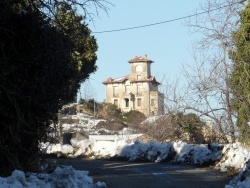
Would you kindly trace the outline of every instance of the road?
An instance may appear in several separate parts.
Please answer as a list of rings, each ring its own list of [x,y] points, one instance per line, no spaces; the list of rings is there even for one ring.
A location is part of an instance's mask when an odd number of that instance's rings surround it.
[[[86,170],[90,172],[89,175],[93,178],[95,182],[100,181],[106,182],[108,188],[222,188],[228,183],[231,178],[227,177],[226,174],[207,168],[202,168],[194,166],[186,165],[176,165],[164,163],[151,163],[129,162],[109,160],[64,159],[56,159],[58,164],[67,165],[72,165],[75,169],[80,170]]]

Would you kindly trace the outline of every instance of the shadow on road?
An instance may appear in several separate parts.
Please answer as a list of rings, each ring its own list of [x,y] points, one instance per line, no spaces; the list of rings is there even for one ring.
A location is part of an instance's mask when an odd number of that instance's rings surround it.
[[[129,162],[109,160],[94,160],[72,159],[55,159],[59,165],[69,165],[73,166],[76,170],[85,170],[89,171],[89,175],[93,177],[94,181],[104,181],[109,188],[161,188],[165,187],[176,188],[196,188],[222,188],[229,182],[231,178],[227,176],[227,174],[213,170],[211,169],[188,165],[180,165],[164,163],[151,163],[133,162]]]

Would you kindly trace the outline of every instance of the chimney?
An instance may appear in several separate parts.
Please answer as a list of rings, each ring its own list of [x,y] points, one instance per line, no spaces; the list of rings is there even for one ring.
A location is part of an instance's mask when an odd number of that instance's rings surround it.
[[[145,54],[145,58],[147,59],[147,54]]]

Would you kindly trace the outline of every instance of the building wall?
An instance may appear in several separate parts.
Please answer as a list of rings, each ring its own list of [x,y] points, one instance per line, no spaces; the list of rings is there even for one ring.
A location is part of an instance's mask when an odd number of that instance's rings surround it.
[[[105,83],[106,87],[106,102],[116,104],[122,111],[127,112],[131,110],[137,110],[143,113],[147,116],[154,115],[164,115],[164,99],[163,95],[158,90],[158,85],[160,84],[153,79],[150,80],[151,76],[151,64],[153,61],[147,59],[147,57],[143,58],[138,59],[135,61],[129,61],[131,66],[131,73],[127,79],[123,80],[124,79],[119,80],[119,79],[115,80],[111,79]]]
[[[164,102],[163,96],[157,89],[157,87],[153,87],[150,82],[135,83],[131,83],[128,81],[124,83],[107,84],[106,87],[106,102],[114,104],[116,103],[116,104],[122,111],[127,112],[131,110],[137,110],[143,113],[147,116],[152,115],[163,115],[164,113],[164,106],[163,102]],[[141,93],[137,93],[137,87],[139,84],[142,89]],[[117,95],[114,95],[114,87],[117,87],[118,92]],[[129,91],[125,91],[125,86],[129,86],[130,90]],[[126,104],[126,100],[128,101]],[[153,91],[151,90],[154,89]]]
[[[131,72],[130,79],[133,80],[138,80],[138,77],[136,76],[141,76],[141,78],[139,79],[145,80],[149,77],[151,76],[151,71],[150,73],[151,69],[150,68],[151,64],[149,63],[142,62],[138,62],[136,63],[131,63]],[[137,66],[141,66],[142,68],[142,72],[137,72],[136,69]]]

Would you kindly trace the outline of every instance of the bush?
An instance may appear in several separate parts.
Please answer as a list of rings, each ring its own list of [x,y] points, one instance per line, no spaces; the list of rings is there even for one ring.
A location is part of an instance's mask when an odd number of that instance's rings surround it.
[[[121,122],[123,121],[121,109],[119,109],[116,105],[109,103],[102,103],[98,108],[98,112],[99,116],[103,118],[112,121],[110,120],[114,121]]]
[[[191,143],[203,143],[204,141],[202,130],[203,123],[199,118],[199,117],[194,114],[181,114],[181,113],[176,115],[172,114],[167,114],[163,116],[160,117],[153,122],[144,124],[140,126],[142,130],[144,130],[145,134],[147,134],[157,141],[159,142],[168,141],[173,141],[182,140]]]
[[[146,119],[145,115],[139,111],[133,110],[130,111],[126,113],[124,113],[123,118],[124,116],[124,121],[130,125],[136,126],[140,125],[140,123]]]

